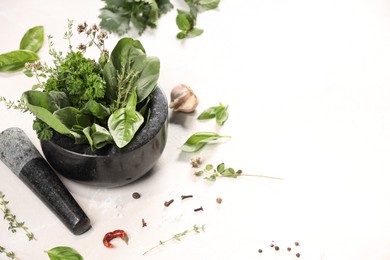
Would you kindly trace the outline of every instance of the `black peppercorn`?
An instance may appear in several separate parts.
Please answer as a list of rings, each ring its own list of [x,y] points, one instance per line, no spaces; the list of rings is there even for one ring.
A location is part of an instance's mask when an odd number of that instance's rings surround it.
[[[135,199],[139,199],[141,197],[140,193],[136,192],[135,191],[132,195],[133,198]]]

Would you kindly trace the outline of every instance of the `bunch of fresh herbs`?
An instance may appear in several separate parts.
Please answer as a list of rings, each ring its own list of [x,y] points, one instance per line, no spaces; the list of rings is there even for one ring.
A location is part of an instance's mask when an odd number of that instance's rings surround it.
[[[54,67],[50,67],[47,63],[37,62],[27,65],[26,76],[35,76],[38,80],[38,84],[34,85],[32,90],[24,92],[19,104],[15,105],[4,98],[0,99],[10,107],[32,112],[36,118],[33,124],[33,128],[40,139],[50,139],[53,135],[53,131],[73,138],[76,144],[89,143],[92,150],[99,149],[110,143],[114,143],[120,148],[127,145],[148,118],[150,95],[156,88],[159,75],[160,63],[158,58],[147,56],[142,44],[137,40],[126,38],[120,39],[110,54],[104,46],[104,42],[107,38],[107,32],[103,31],[96,25],[89,26],[85,23],[78,26],[77,31],[86,35],[88,40],[87,44],[79,44],[77,50],[73,49],[72,40],[72,21],[69,21],[68,29],[64,37],[68,40],[69,50],[65,56],[53,47],[52,37],[49,36],[49,52],[53,58]],[[100,56],[98,61],[87,58],[83,55],[87,48],[94,45],[100,49]]]

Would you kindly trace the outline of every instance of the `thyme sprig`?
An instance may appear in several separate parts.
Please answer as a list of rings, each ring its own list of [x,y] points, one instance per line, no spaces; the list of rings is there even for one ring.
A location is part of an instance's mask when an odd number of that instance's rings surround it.
[[[178,233],[166,240],[160,240],[158,244],[146,251],[142,254],[144,255],[148,253],[154,249],[158,247],[163,245],[172,240],[181,241],[182,237],[183,237],[193,232],[197,233],[204,232],[205,230],[205,224],[204,224],[201,226],[199,226],[195,224],[191,229],[188,229],[180,233]]]
[[[243,171],[239,169],[240,170],[235,170],[234,168],[225,166],[225,163],[221,163],[216,166],[218,167],[216,167],[212,164],[206,164],[205,167],[200,167],[201,163],[201,160],[198,156],[197,158],[193,158],[190,162],[193,168],[199,169],[194,172],[195,177],[196,176],[205,176],[204,179],[211,181],[216,181],[217,178],[221,177],[232,178],[236,178],[240,176],[245,176],[258,177],[274,179],[283,180],[283,178],[263,175],[251,174],[243,173]]]
[[[33,240],[37,240],[36,239],[33,233],[29,231],[28,227],[26,227],[24,222],[21,222],[17,221],[16,216],[12,213],[8,207],[9,201],[5,201],[5,196],[0,190],[0,204],[2,207],[2,211],[4,216],[3,218],[8,221],[9,225],[8,230],[9,230],[13,233],[16,233],[18,229],[22,229],[26,234],[27,238],[28,236],[29,241]]]
[[[0,102],[4,103],[7,109],[14,109],[21,110],[23,112],[27,112],[28,110],[27,106],[26,105],[22,100],[18,100],[16,104],[15,101],[7,100],[5,97],[1,96],[0,97]]]
[[[16,260],[20,258],[17,258],[14,252],[10,251],[6,251],[6,249],[4,247],[0,246],[0,253],[2,253],[6,255],[6,257],[7,257],[11,259],[15,259]]]

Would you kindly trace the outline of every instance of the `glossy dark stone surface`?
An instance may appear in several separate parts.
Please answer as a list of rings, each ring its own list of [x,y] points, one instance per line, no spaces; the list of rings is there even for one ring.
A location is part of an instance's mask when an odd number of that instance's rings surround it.
[[[50,141],[41,141],[42,150],[47,160],[56,171],[63,176],[72,180],[90,185],[101,187],[113,187],[125,185],[136,180],[151,170],[161,155],[165,147],[167,132],[167,126],[168,106],[166,97],[160,88],[156,88],[153,94],[150,102],[151,112],[150,118],[146,125],[138,132],[130,143],[125,147],[120,149],[114,145],[109,145],[94,152],[91,150],[89,145],[76,145],[72,139],[56,133]]]
[[[78,235],[82,234],[92,227],[89,219],[70,194],[58,177],[43,158],[36,158],[25,164],[19,175],[20,179],[43,201],[73,234]]]
[[[84,233],[91,227],[89,219],[55,173],[43,158],[39,152],[31,142],[25,133],[20,128],[9,128],[0,133],[0,160],[10,168],[12,172],[18,176],[36,195],[62,222],[73,234],[78,235]]]

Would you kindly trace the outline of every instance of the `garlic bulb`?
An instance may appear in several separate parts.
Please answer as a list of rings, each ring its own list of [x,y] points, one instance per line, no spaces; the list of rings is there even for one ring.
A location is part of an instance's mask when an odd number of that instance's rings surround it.
[[[180,84],[172,89],[171,94],[171,102],[169,106],[171,108],[175,111],[186,112],[193,112],[196,108],[199,102],[197,97],[189,86],[182,84]]]

